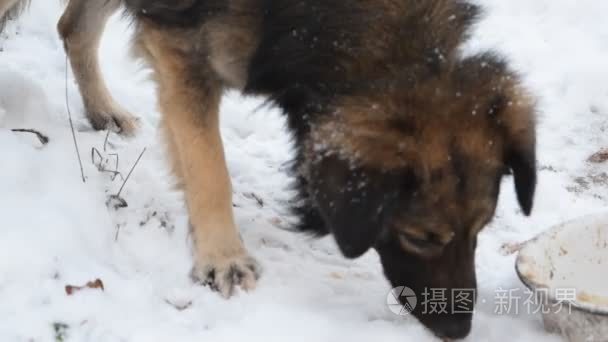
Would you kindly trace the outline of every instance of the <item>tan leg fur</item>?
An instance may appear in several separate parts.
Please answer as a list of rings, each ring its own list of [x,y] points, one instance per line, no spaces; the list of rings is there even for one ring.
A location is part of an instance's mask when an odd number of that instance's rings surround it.
[[[98,50],[101,37],[108,19],[120,6],[120,0],[70,0],[68,5],[58,25],[59,32],[64,41],[66,52],[69,57],[84,103],[87,117],[95,129],[100,130],[111,129],[126,135],[131,135],[135,133],[138,122],[135,117],[118,105],[109,93],[102,76],[99,65]]]
[[[159,87],[159,101],[160,109],[163,114],[164,131],[172,161],[185,191],[194,240],[195,254],[195,264],[192,275],[197,280],[217,290],[225,297],[230,297],[238,286],[245,290],[254,289],[258,276],[259,268],[255,260],[248,255],[238,233],[232,211],[232,191],[220,134],[219,117],[219,108],[222,91],[222,84],[210,74],[209,79],[193,81],[187,60],[167,42],[163,38],[155,37],[151,40],[144,37],[141,42],[149,57],[154,59]]]

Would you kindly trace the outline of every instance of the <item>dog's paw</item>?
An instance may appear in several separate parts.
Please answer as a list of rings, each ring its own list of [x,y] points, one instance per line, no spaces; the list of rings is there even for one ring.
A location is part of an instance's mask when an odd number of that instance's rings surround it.
[[[113,110],[109,111],[87,111],[87,117],[95,130],[110,130],[116,133],[126,136],[134,136],[140,124],[139,119],[129,113],[122,110]]]
[[[255,289],[257,281],[260,278],[261,268],[256,260],[246,254],[221,259],[209,258],[199,258],[194,267],[191,273],[191,277],[194,282],[210,287],[213,290],[218,292],[225,298],[230,298],[235,292],[238,287],[245,291],[250,291]]]

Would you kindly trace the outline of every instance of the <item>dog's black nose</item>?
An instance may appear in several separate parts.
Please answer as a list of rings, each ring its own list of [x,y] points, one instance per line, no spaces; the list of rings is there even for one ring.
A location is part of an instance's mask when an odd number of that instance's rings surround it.
[[[470,320],[448,320],[432,328],[433,331],[439,338],[452,340],[459,339],[463,339],[468,336],[471,330],[472,325]]]

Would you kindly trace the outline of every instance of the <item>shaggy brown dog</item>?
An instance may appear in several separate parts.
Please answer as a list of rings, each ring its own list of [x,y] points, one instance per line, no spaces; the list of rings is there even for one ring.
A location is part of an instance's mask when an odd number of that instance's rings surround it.
[[[386,276],[394,286],[408,286],[419,295],[432,288],[447,289],[447,301],[454,300],[452,289],[476,289],[474,258],[478,232],[493,218],[501,179],[508,170],[513,172],[518,199],[525,214],[530,214],[536,181],[534,107],[516,77],[501,59],[490,53],[463,58],[456,53],[478,11],[476,6],[456,0],[359,0],[343,1],[307,0],[125,0],[137,26],[136,46],[154,69],[159,86],[159,98],[171,156],[186,193],[196,244],[196,276],[228,296],[236,286],[253,289],[258,275],[255,263],[248,255],[238,235],[232,213],[230,185],[219,132],[218,106],[224,89],[237,88],[248,94],[266,96],[286,113],[297,150],[294,166],[301,197],[295,210],[301,216],[301,229],[319,234],[333,234],[344,256],[355,259],[373,247],[380,255]],[[424,313],[420,305],[412,314],[440,337],[461,338],[470,333],[473,297],[466,313]]]

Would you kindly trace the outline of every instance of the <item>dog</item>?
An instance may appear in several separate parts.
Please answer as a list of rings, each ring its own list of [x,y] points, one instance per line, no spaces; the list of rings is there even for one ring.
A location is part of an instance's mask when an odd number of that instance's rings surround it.
[[[494,215],[502,178],[511,172],[522,214],[531,214],[536,182],[535,102],[503,59],[491,51],[463,57],[459,50],[479,13],[479,7],[462,0],[357,0],[345,1],[305,0],[124,0],[123,4],[135,25],[134,49],[152,67],[158,87],[159,108],[163,114],[162,127],[174,171],[185,193],[195,248],[193,278],[229,297],[238,289],[253,290],[261,270],[241,241],[233,215],[231,189],[219,128],[219,105],[225,89],[237,89],[246,94],[264,96],[285,113],[296,151],[292,168],[299,196],[292,202],[300,230],[317,236],[332,235],[345,258],[357,258],[373,248],[379,255],[386,277],[393,287],[407,286],[419,296],[432,289],[443,289],[446,302],[455,301],[454,289],[476,289],[475,256],[478,234]],[[72,0],[58,27],[77,71],[84,97],[109,105],[106,89],[99,91],[100,78],[97,70],[88,70],[80,60],[94,61],[93,50],[108,15],[121,5],[115,0]],[[470,334],[475,294],[460,313],[449,311],[428,313],[419,304],[411,313],[441,339],[460,339]]]
[[[59,22],[58,29],[60,35],[64,42],[64,46],[72,67],[84,104],[86,116],[94,129],[99,130],[112,130],[126,136],[134,135],[138,126],[137,118],[119,105],[110,94],[101,75],[98,56],[99,43],[107,20],[121,5],[120,0],[69,0],[68,5]],[[28,7],[30,0],[0,0],[0,32],[10,18],[16,17]]]

